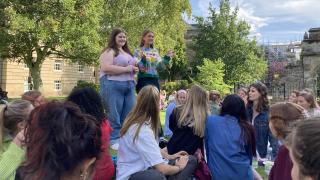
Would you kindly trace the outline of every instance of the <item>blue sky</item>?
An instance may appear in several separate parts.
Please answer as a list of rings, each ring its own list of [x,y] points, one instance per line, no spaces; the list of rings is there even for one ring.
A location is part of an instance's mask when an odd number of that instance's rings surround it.
[[[303,39],[304,32],[313,27],[320,27],[320,0],[230,0],[232,8],[239,6],[239,19],[245,19],[251,26],[251,36],[255,37],[261,43],[280,43],[299,40]],[[200,16],[207,17],[209,13],[208,11],[209,3],[212,3],[216,8],[218,5],[220,0],[190,0],[192,7],[192,12],[193,16]],[[192,18],[187,21],[192,23]]]

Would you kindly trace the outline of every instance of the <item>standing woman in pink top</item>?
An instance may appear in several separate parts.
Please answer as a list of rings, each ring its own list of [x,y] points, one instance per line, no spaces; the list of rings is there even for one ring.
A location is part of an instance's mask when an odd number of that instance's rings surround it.
[[[111,134],[110,139],[111,148],[117,150],[118,148],[118,142],[120,135],[120,130],[125,119],[128,114],[131,110],[135,103],[135,90],[134,75],[138,70],[136,63],[130,50],[128,46],[127,41],[126,34],[124,30],[119,28],[115,28],[112,32],[108,42],[108,46],[104,50],[101,55],[99,59],[100,63],[100,92],[104,102],[105,107],[110,112],[109,117],[110,124],[113,130]]]

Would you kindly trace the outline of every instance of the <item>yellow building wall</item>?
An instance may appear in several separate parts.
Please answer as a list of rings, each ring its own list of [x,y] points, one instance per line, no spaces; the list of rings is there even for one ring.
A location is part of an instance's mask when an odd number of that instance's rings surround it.
[[[73,63],[57,58],[51,57],[46,59],[42,65],[41,70],[42,85],[40,89],[44,96],[48,97],[57,96],[67,96],[71,91],[76,84],[78,80],[90,81],[91,82],[96,82],[96,77],[93,75],[98,73],[94,73],[94,67],[84,66],[83,72],[78,72],[78,63]],[[20,97],[26,90],[29,73],[29,69],[25,68],[25,64],[21,63],[6,61],[3,67],[2,80],[2,84],[1,86],[3,90],[8,92],[8,98],[15,98]],[[60,71],[54,70],[55,60],[62,60],[62,70]],[[54,80],[60,80],[62,84],[62,89],[58,91],[54,89]]]

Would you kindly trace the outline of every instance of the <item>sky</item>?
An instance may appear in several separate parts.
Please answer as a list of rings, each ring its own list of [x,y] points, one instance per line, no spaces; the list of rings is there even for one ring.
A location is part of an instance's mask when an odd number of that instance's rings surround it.
[[[320,0],[230,0],[232,8],[239,7],[239,19],[244,19],[251,25],[250,36],[255,37],[260,44],[273,43],[283,43],[293,41],[301,41],[305,32],[314,27],[320,27]],[[219,4],[219,0],[190,0],[192,8],[192,16],[200,16],[207,17],[209,14],[208,8],[210,3],[217,8]],[[192,18],[186,20],[190,23],[194,22]]]

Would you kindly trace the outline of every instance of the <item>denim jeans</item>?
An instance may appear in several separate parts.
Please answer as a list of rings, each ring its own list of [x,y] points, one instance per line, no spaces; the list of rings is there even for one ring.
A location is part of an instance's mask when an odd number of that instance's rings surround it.
[[[279,147],[278,140],[274,137],[273,136],[269,128],[269,124],[268,120],[264,119],[256,119],[254,125],[254,126],[256,133],[256,145],[258,153],[261,158],[265,158],[267,157],[268,149],[268,140],[273,151],[272,152],[271,157],[273,160],[276,156],[279,149]]]
[[[256,145],[258,153],[261,158],[266,158],[267,154],[268,143],[269,135],[269,131],[268,119],[260,118],[256,118],[254,122],[254,126],[256,133]]]
[[[132,109],[135,104],[136,99],[135,94],[135,85],[134,81],[116,81],[108,80],[106,75],[100,78],[100,92],[107,112],[109,112],[108,117],[111,126],[113,130],[110,136],[110,145],[117,143],[120,137],[120,130],[124,121],[128,114]]]

